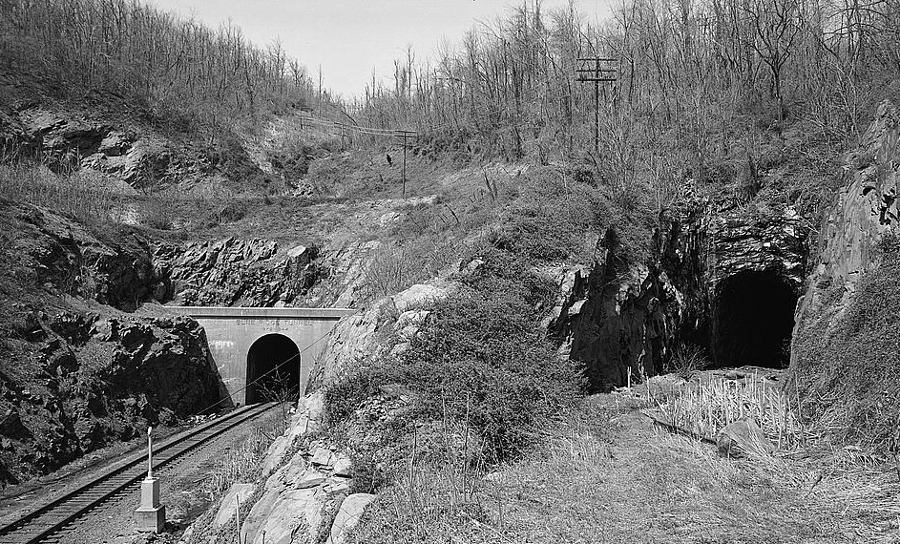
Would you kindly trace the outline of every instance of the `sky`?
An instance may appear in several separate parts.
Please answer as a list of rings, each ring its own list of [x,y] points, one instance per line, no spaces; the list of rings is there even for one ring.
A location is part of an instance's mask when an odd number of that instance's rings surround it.
[[[266,46],[278,38],[289,55],[299,60],[315,78],[321,65],[325,86],[347,98],[362,94],[366,83],[371,81],[373,67],[379,80],[387,81],[393,71],[393,60],[404,56],[407,46],[412,46],[417,58],[422,59],[434,52],[443,40],[457,44],[469,28],[481,21],[491,21],[504,14],[513,6],[521,6],[523,0],[148,0],[161,8],[186,16],[193,16],[211,26],[216,27],[229,20],[241,27],[248,39],[260,46]],[[611,0],[575,0],[577,8],[590,21],[606,19]],[[545,11],[565,5],[568,0],[544,0],[542,4]]]

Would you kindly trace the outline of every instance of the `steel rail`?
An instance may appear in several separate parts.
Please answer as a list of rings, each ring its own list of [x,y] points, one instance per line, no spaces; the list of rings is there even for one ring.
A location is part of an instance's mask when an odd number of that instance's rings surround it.
[[[127,459],[106,469],[88,482],[47,502],[31,509],[0,528],[0,544],[35,544],[54,534],[76,519],[144,478],[147,471],[145,452],[138,452]],[[165,440],[154,448],[154,470],[182,457],[199,446],[228,431],[260,416],[275,407],[278,403],[264,403],[241,408],[226,415]]]

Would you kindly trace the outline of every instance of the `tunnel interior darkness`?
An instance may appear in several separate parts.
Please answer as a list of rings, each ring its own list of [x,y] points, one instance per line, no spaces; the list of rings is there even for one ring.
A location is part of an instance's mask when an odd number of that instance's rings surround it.
[[[255,341],[248,352],[247,363],[247,376],[246,403],[251,404],[265,401],[274,394],[291,389],[299,389],[300,381],[300,364],[299,349],[292,340],[282,334],[268,334]]]
[[[794,313],[798,297],[791,285],[776,271],[745,271],[723,280],[714,303],[712,350],[716,367],[734,367],[746,365],[780,368],[786,367],[789,362],[789,347],[794,321]]]

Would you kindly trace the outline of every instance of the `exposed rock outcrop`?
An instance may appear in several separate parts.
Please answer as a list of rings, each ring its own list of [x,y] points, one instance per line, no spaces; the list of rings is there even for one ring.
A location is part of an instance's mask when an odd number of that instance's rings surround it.
[[[366,509],[375,499],[375,495],[364,493],[357,493],[347,497],[342,503],[333,523],[328,540],[327,539],[326,544],[346,544],[349,534],[359,522]]]
[[[33,206],[0,201],[4,217],[3,226],[16,234],[12,248],[22,265],[20,270],[33,276],[30,280],[44,287],[54,294],[83,296],[125,310],[134,310],[139,303],[159,294],[161,279],[155,275],[151,262],[149,245],[139,236],[122,228],[121,236],[101,238],[81,224],[75,223],[61,216]]]
[[[319,428],[322,416],[322,395],[318,393],[300,400],[299,408],[287,430],[269,449],[263,463],[263,480],[258,486],[258,493],[253,493],[249,484],[235,484],[221,503],[213,520],[214,528],[233,522],[235,509],[234,498],[243,492],[245,499],[254,496],[255,500],[241,525],[242,541],[252,544],[289,544],[293,542],[315,541],[320,534],[328,535],[331,530],[329,512],[338,512],[342,503],[350,494],[352,479],[345,466],[338,466],[344,458],[326,443],[310,440],[310,435]],[[217,542],[215,536],[198,536],[191,536],[190,542]]]
[[[171,185],[195,182],[213,173],[212,164],[202,155],[177,146],[163,138],[147,132],[138,137],[135,131],[116,127],[70,112],[59,112],[41,107],[28,107],[17,113],[21,130],[7,137],[17,140],[19,153],[39,153],[43,160],[53,167],[69,169],[76,168],[90,168],[113,176],[135,189],[141,189],[154,185]]]
[[[243,240],[231,237],[220,241],[192,243],[182,247],[164,245],[157,247],[154,253],[154,262],[157,275],[168,278],[168,297],[178,304],[205,306],[283,306],[306,294],[322,273],[318,258],[318,248],[298,246],[280,254],[276,242],[255,239]]]
[[[331,382],[357,366],[364,359],[377,357],[390,351],[397,353],[408,348],[408,342],[416,334],[427,318],[429,308],[435,303],[445,299],[457,287],[454,283],[443,280],[435,280],[428,284],[417,284],[395,295],[378,300],[364,311],[342,319],[333,329],[323,350],[323,357],[316,365],[311,375],[310,387],[314,388]],[[388,342],[393,339],[399,342]]]
[[[148,424],[169,423],[203,409],[218,400],[220,383],[215,367],[211,365],[203,331],[194,320],[121,314],[110,305],[129,311],[151,298],[159,284],[151,265],[149,247],[140,236],[126,228],[113,232],[96,230],[43,209],[0,199],[0,304],[6,309],[0,317],[0,468],[6,483],[46,472],[115,440],[126,440],[140,433]]]
[[[843,169],[843,185],[820,231],[818,262],[798,309],[796,326],[792,341],[791,377],[793,386],[803,401],[802,414],[809,419],[822,422],[836,440],[849,442],[885,452],[895,450],[897,441],[897,415],[900,410],[900,291],[897,280],[900,269],[900,222],[898,214],[897,191],[900,178],[900,113],[893,104],[885,102],[878,107],[875,117],[856,150],[848,154]]]
[[[318,307],[322,306],[355,307],[369,297],[365,291],[365,275],[378,242],[355,242],[342,247],[321,249],[315,246],[298,245],[288,249],[282,248],[275,241],[229,237],[225,239],[191,243],[181,246],[163,244],[155,247],[153,260],[155,273],[158,277],[169,278],[165,288],[165,298],[175,304],[209,306],[236,306],[240,305],[268,307],[295,306]]]
[[[321,391],[302,398],[287,430],[270,447],[262,464],[262,478],[257,484],[234,484],[211,517],[212,527],[208,530],[204,519],[187,532],[184,541],[189,544],[209,544],[217,542],[220,534],[233,534],[235,497],[241,495],[252,504],[242,518],[241,533],[243,541],[249,544],[287,544],[299,542],[330,542],[334,544],[345,542],[362,514],[375,497],[369,492],[376,481],[395,468],[385,466],[389,460],[397,459],[400,452],[413,447],[408,440],[396,440],[397,425],[403,425],[403,412],[408,409],[409,398],[394,391],[385,391],[368,399],[354,410],[352,421],[346,428],[346,451],[354,452],[367,466],[357,467],[346,452],[328,441],[321,431],[324,424],[323,395]],[[448,447],[446,423],[432,429],[422,427],[418,436],[419,446],[424,453],[433,448]],[[451,433],[452,447],[462,448],[465,433],[453,426]]]
[[[887,235],[900,233],[900,124],[900,113],[892,103],[885,101],[879,105],[874,120],[862,138],[859,147],[847,156],[843,169],[844,183],[837,196],[835,204],[825,218],[819,238],[818,262],[810,278],[809,288],[802,300],[798,314],[800,319],[815,316],[833,295],[828,292],[835,287],[840,288],[840,307],[845,307],[855,291],[858,281],[865,272],[877,266],[873,251],[877,243]]]
[[[5,414],[0,425],[0,461],[10,469],[14,481],[53,470],[65,463],[116,440],[127,440],[140,434],[148,424],[167,424],[200,411],[216,401],[219,394],[219,378],[209,358],[203,331],[195,321],[184,318],[145,319],[121,317],[102,318],[96,315],[67,312],[50,316],[45,314],[38,315],[26,341],[20,342],[20,353],[28,354],[30,362],[13,373],[7,368],[0,376],[0,414]]]

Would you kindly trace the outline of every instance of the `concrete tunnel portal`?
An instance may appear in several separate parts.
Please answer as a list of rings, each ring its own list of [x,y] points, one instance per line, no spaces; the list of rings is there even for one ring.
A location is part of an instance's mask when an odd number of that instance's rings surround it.
[[[319,358],[331,332],[341,318],[354,314],[359,310],[347,308],[273,308],[251,307],[195,307],[177,306],[169,309],[197,320],[205,331],[211,359],[221,378],[223,395],[229,397],[232,403],[238,405],[264,401],[266,390],[278,389],[285,385],[298,389],[300,394],[304,394],[311,369]],[[270,373],[276,366],[289,360],[289,363]]]

